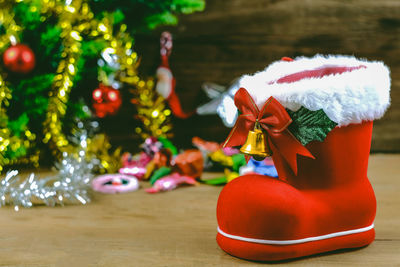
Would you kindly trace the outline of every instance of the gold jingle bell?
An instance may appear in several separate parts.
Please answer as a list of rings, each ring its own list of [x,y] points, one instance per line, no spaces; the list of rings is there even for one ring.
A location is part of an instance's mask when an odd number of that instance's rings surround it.
[[[249,131],[247,138],[244,144],[240,149],[240,152],[246,155],[251,156],[256,160],[258,161],[262,161],[263,160],[267,157],[272,155],[272,152],[268,144],[268,142],[266,142],[266,136],[264,132],[262,131],[258,122],[256,122],[255,126],[253,131]]]

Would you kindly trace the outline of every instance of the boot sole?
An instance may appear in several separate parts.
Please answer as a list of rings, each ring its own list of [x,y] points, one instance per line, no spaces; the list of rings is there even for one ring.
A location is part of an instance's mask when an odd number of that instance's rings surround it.
[[[366,227],[318,236],[292,240],[269,240],[250,238],[228,234],[218,228],[217,241],[220,247],[229,254],[243,259],[259,261],[275,261],[300,257],[347,248],[354,248],[366,246],[374,240],[375,236],[374,224]]]

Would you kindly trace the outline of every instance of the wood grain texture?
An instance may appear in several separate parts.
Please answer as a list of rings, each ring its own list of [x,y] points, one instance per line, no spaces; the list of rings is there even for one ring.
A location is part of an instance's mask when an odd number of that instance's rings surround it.
[[[200,88],[203,82],[210,81],[226,85],[235,78],[246,73],[253,73],[264,68],[268,64],[284,56],[294,57],[302,55],[311,56],[318,53],[325,54],[346,54],[373,60],[382,60],[390,67],[392,76],[392,104],[383,119],[376,121],[373,136],[372,151],[400,151],[400,2],[391,0],[376,1],[372,0],[347,1],[327,0],[310,0],[306,1],[290,0],[235,0],[230,1],[214,0],[208,1],[204,12],[181,17],[179,27],[159,29],[150,35],[136,35],[136,49],[142,57],[141,74],[153,75],[159,60],[158,55],[159,35],[162,30],[170,30],[174,36],[174,48],[171,60],[171,65],[177,80],[177,92],[183,103],[184,109],[189,111],[208,100]],[[174,120],[176,140],[180,145],[189,146],[192,135],[198,135],[204,138],[222,141],[230,130],[224,127],[217,116],[202,117],[195,116],[187,120]]]
[[[220,250],[215,240],[217,223],[215,213],[217,198],[222,187],[199,185],[201,186],[179,188],[172,192],[149,195],[142,190],[122,195],[108,195],[96,194],[92,202],[86,206],[69,206],[52,208],[44,207],[37,207],[16,212],[10,207],[0,207],[0,266],[174,266],[265,266],[232,257]],[[400,233],[398,229],[400,222],[398,191],[400,191],[399,169],[400,155],[387,155],[377,154],[371,156],[368,174],[377,196],[378,208],[375,224],[376,232],[376,240],[367,247],[355,250],[347,250],[304,258],[284,263],[299,266],[400,266]],[[211,177],[217,174],[205,174]]]

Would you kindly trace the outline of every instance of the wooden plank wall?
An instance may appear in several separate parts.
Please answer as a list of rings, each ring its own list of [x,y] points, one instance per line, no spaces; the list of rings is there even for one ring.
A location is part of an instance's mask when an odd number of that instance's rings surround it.
[[[149,35],[136,35],[136,49],[142,57],[141,73],[149,75],[153,73],[158,63],[159,35],[162,30],[170,30],[174,36],[174,48],[171,60],[171,66],[177,80],[177,92],[183,103],[184,109],[189,111],[208,100],[201,90],[201,84],[206,81],[210,81],[226,85],[235,78],[245,73],[252,73],[262,69],[268,64],[284,56],[294,57],[301,55],[311,56],[318,53],[325,54],[348,54],[375,60],[383,60],[391,69],[392,77],[391,106],[383,119],[376,121],[373,134],[372,150],[376,152],[400,152],[400,1],[392,0],[361,0],[357,1],[321,0],[229,0],[208,0],[204,12],[181,17],[178,27],[165,27],[156,31]],[[208,139],[222,141],[229,131],[222,124],[217,116],[195,116],[187,120],[175,120],[175,141],[184,146],[189,145],[192,136],[197,135]],[[132,137],[119,139],[126,141]],[[131,134],[124,132],[124,137]]]

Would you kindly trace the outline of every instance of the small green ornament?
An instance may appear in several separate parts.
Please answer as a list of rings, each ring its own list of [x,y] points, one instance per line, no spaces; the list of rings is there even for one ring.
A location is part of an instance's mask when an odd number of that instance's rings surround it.
[[[171,141],[164,137],[160,137],[159,136],[158,141],[162,143],[163,147],[170,150],[172,154],[172,155],[176,155],[178,154],[178,150],[177,149],[173,144]]]
[[[149,182],[150,182],[151,185],[155,185],[153,184],[159,179],[170,174],[171,172],[171,168],[167,167],[162,167],[160,168],[154,172],[154,173],[151,177]]]
[[[289,130],[301,143],[304,146],[310,142],[316,140],[322,142],[330,131],[337,126],[337,123],[332,121],[328,117],[322,109],[315,111],[311,111],[303,107],[302,107],[297,111],[292,111],[287,109],[288,114],[289,114],[293,121],[288,128]]]
[[[241,167],[247,164],[245,157],[243,154],[234,154],[233,156],[232,154],[233,165],[232,167],[233,171],[238,172],[240,168]]]
[[[228,181],[226,176],[222,176],[220,177],[209,179],[199,180],[203,183],[210,185],[223,185],[227,183]]]

